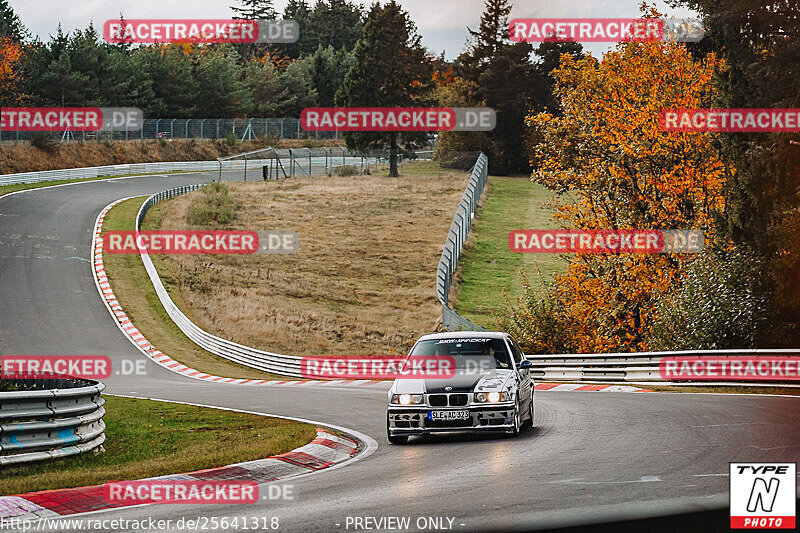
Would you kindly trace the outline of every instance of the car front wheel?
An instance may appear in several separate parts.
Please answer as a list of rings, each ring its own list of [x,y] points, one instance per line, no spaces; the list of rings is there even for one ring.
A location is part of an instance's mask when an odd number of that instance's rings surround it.
[[[529,409],[530,423],[530,427],[534,429],[534,414],[535,410],[534,403],[533,389],[531,390],[530,405]]]
[[[508,435],[513,436],[519,434],[522,425],[519,401],[518,399],[514,407],[513,418],[514,426],[509,430]]]

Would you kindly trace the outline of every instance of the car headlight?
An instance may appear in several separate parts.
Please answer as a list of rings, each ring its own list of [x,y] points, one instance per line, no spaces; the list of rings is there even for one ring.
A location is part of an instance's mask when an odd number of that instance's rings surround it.
[[[415,405],[422,404],[424,400],[423,395],[419,394],[402,394],[393,394],[391,398],[391,404],[410,405]]]
[[[480,392],[475,394],[475,402],[480,403],[495,403],[503,401],[510,401],[511,397],[510,393],[506,392]]]

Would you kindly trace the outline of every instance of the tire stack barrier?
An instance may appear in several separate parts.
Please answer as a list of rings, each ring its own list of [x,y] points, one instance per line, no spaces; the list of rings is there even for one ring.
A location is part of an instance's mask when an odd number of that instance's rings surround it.
[[[105,441],[104,400],[101,395],[106,385],[97,381],[81,379],[60,379],[12,380],[2,379],[0,384],[16,390],[0,392],[0,467],[75,455],[100,448]]]

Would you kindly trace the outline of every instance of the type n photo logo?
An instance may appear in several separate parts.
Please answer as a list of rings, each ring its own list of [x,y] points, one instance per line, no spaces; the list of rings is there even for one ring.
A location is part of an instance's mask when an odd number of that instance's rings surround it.
[[[795,529],[796,513],[796,463],[730,463],[730,529]]]

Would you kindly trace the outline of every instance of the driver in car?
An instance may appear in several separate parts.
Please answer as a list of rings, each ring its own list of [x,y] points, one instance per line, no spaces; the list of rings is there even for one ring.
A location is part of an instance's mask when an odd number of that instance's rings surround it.
[[[483,355],[491,356],[494,358],[497,368],[508,369],[509,367],[509,363],[507,358],[504,353],[496,354],[494,347],[487,343],[483,350]]]

